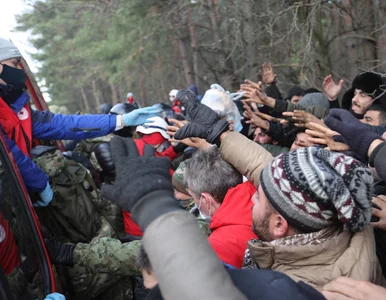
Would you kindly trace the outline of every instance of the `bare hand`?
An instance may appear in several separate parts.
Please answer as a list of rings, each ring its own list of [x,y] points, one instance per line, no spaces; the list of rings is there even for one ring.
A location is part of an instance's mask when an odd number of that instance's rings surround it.
[[[310,135],[309,141],[316,144],[327,145],[327,146],[326,150],[335,151],[345,151],[349,150],[349,148],[346,144],[342,143],[336,142],[333,140],[333,136],[338,135],[340,134],[334,131],[333,131],[324,125],[318,124],[313,122],[309,122],[311,123],[308,123],[308,128],[311,128],[306,130],[306,133]]]
[[[266,61],[262,66],[262,80],[265,85],[269,85],[275,83],[277,75],[275,74],[274,74],[271,62],[266,63]]]
[[[175,133],[187,123],[187,121],[179,121],[175,119],[171,119],[171,122],[175,125],[173,126],[167,126],[167,134],[171,136],[172,138],[168,140],[173,143],[174,142],[180,142],[190,147],[192,147],[200,149],[205,149],[211,146],[211,144],[210,144],[203,139],[197,138],[187,138],[182,140],[178,140],[174,139],[174,137]]]
[[[295,121],[295,126],[302,128],[308,128],[308,124],[311,122],[318,124],[323,125],[323,120],[319,119],[310,113],[302,110],[295,110],[292,112],[283,112],[283,115],[288,117],[292,117],[292,120]]]
[[[257,115],[256,110],[254,113],[251,109],[248,104],[244,104],[244,108],[245,110],[243,114],[244,117],[249,120],[246,121],[247,124],[253,124],[257,127],[267,130],[269,129],[269,123]]]
[[[262,82],[260,81],[256,83],[248,79],[246,79],[244,84],[240,85],[242,86],[240,87],[245,86],[256,89],[261,90],[262,90],[262,86],[263,86]],[[241,89],[242,91],[242,88]]]
[[[346,277],[340,277],[327,284],[323,288],[322,293],[327,300],[349,300],[353,299],[358,300],[377,300],[386,299],[386,289],[366,281],[361,281],[353,279]]]
[[[345,80],[341,79],[338,84],[335,83],[332,77],[332,75],[327,75],[329,76],[326,76],[323,82],[323,87],[327,96],[330,101],[332,101],[336,99],[343,86]]]
[[[379,208],[380,209],[374,208],[372,210],[372,215],[379,218],[379,222],[371,222],[371,225],[375,228],[379,228],[385,231],[386,231],[386,196],[384,195],[381,195],[373,197],[372,202],[372,203],[376,204]]]

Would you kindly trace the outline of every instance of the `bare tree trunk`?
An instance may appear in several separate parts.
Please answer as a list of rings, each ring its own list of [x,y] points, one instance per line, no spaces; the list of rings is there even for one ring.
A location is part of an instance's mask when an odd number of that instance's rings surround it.
[[[216,9],[217,1],[215,0],[207,0],[208,5],[209,9],[209,16],[212,29],[212,33],[213,45],[219,48],[220,36],[218,25],[217,8]]]
[[[118,102],[119,104],[118,92],[117,94],[117,89],[114,84],[109,81],[109,83],[108,81],[111,90],[112,104],[113,105],[117,104]]]
[[[259,24],[253,23],[253,14],[252,16],[253,8],[253,1],[249,0],[243,0],[243,9],[245,17],[242,20],[244,26],[243,37],[245,40],[245,55],[244,55],[246,59],[245,63],[247,64],[246,71],[250,72],[244,72],[244,78],[254,78],[250,76],[254,76],[257,72],[255,71],[253,66],[257,55],[257,51],[256,39],[253,34],[256,26],[259,26]]]
[[[99,92],[96,86],[96,80],[92,80],[92,87],[93,95],[95,100],[94,104],[96,105],[94,106],[93,107],[93,111],[97,111],[97,110],[101,104],[100,98],[99,96]]]
[[[181,59],[183,66],[186,81],[186,85],[189,85],[193,83],[194,82],[193,73],[189,59],[188,51],[186,45],[185,41],[181,38],[179,37],[177,41],[178,41],[178,43],[180,54]]]
[[[190,45],[192,49],[192,63],[193,67],[194,81],[193,81],[196,85],[198,89],[200,85],[199,82],[198,71],[199,73],[198,60],[198,55],[196,47],[196,42],[195,31],[192,14],[192,7],[190,6],[188,10],[188,19],[189,27],[190,39],[191,43]]]
[[[375,31],[375,35],[377,38],[377,56],[379,60],[378,67],[377,69],[381,70],[385,70],[386,68],[386,13],[386,1],[380,1],[378,10],[375,7],[375,11],[378,11],[377,20],[377,25],[374,31]]]
[[[84,87],[83,88],[82,86],[81,91],[83,102],[83,106],[85,111],[83,112],[90,113],[90,109],[88,101],[88,99],[85,92]]]
[[[145,81],[146,75],[142,71],[140,78],[140,83],[139,81],[140,89],[140,96],[141,100],[139,104],[144,107],[147,105],[146,100],[147,95],[145,85]]]

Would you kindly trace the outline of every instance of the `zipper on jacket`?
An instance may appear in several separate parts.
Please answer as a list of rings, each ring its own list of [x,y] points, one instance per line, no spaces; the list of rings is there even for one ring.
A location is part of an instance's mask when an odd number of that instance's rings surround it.
[[[86,133],[88,132],[95,131],[99,131],[102,129],[100,128],[70,128],[70,131],[82,131]]]

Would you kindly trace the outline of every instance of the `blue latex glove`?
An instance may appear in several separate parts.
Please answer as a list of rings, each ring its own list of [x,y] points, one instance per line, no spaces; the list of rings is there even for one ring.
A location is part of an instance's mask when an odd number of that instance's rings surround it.
[[[54,293],[47,295],[45,299],[43,300],[66,300],[65,296],[61,294],[57,293]]]
[[[39,193],[40,195],[41,200],[37,201],[34,205],[36,207],[42,207],[46,206],[52,201],[53,197],[53,191],[49,184],[48,182],[45,188],[42,192]]]
[[[126,126],[135,126],[148,122],[147,119],[153,117],[158,116],[162,111],[162,107],[158,104],[148,107],[137,109],[134,110],[129,113],[123,115],[124,122]]]

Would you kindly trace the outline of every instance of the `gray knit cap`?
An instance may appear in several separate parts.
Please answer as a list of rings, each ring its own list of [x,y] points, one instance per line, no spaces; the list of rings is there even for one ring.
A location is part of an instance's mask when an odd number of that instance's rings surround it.
[[[353,158],[340,153],[328,151],[317,147],[308,147],[285,153],[277,157],[267,166],[263,170],[261,176],[262,189],[270,203],[287,221],[291,225],[306,232],[318,231],[338,221],[343,224],[347,224],[349,229],[354,232],[362,230],[370,221],[373,177],[369,169],[363,164]]]
[[[0,38],[0,62],[10,59],[19,57],[23,57],[22,56],[20,52],[16,46],[10,41],[6,39],[2,38]]]
[[[304,95],[298,103],[300,105],[306,107],[311,107],[313,106],[318,107],[329,108],[329,101],[327,97],[327,96],[322,93],[315,92],[317,93],[311,93]]]

